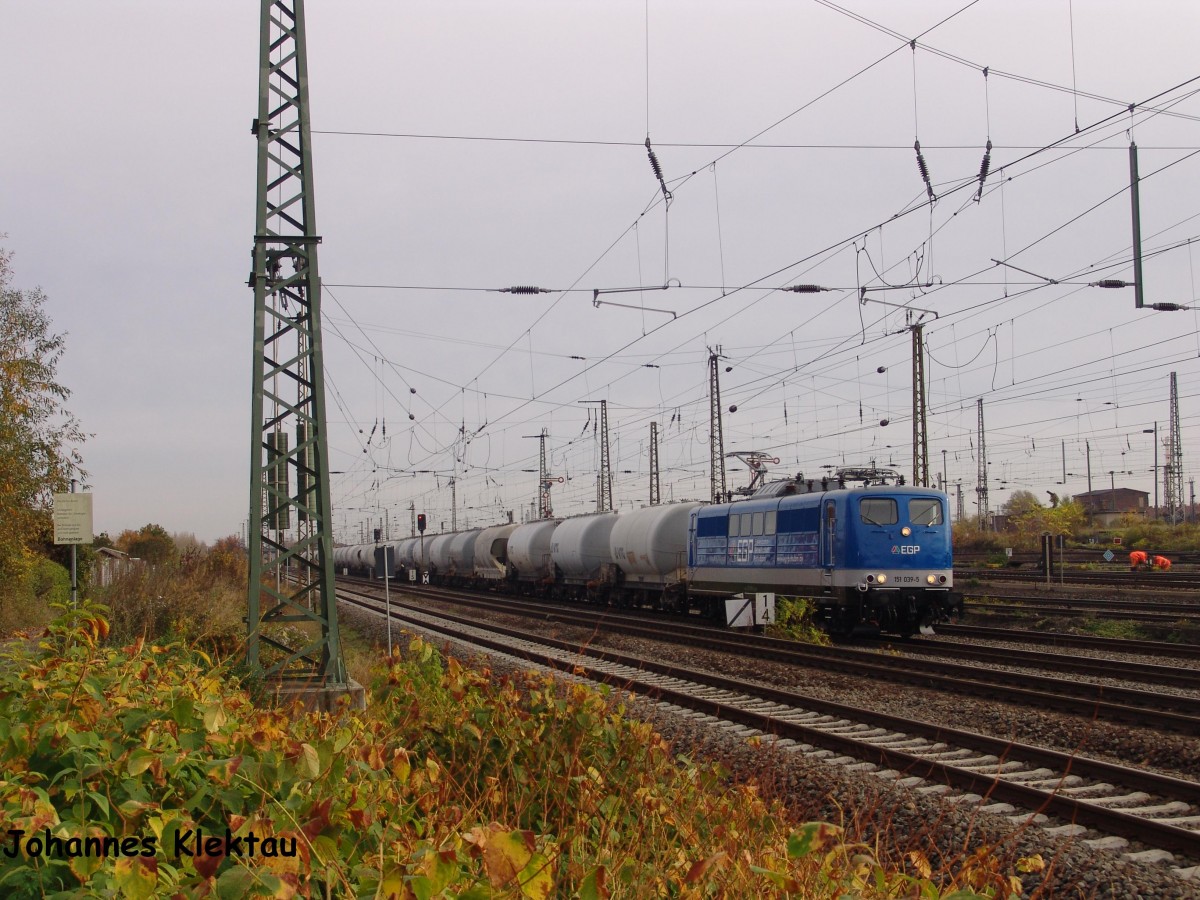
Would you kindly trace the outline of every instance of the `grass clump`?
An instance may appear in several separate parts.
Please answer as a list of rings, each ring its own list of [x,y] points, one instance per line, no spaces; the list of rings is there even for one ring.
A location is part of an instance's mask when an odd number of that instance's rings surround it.
[[[1139,622],[1128,620],[1085,618],[1079,622],[1078,629],[1088,634],[1101,637],[1125,640],[1150,640],[1154,639]]]
[[[98,608],[87,606],[58,619],[38,646],[13,642],[0,658],[0,832],[23,831],[22,853],[0,857],[0,891],[7,896],[316,896],[421,898],[548,897],[996,897],[1018,892],[1020,886],[993,866],[971,865],[937,879],[918,865],[914,874],[884,870],[864,845],[846,843],[838,827],[816,822],[794,827],[751,786],[731,785],[717,768],[678,761],[650,726],[629,720],[616,697],[537,674],[505,675],[465,667],[416,637],[378,669],[368,710],[323,714],[256,706],[228,674],[199,651],[137,639],[123,647],[104,643],[109,625]],[[134,838],[135,854],[72,855],[89,840]],[[220,837],[216,845],[194,853],[199,834]],[[53,838],[66,852],[43,853]]]

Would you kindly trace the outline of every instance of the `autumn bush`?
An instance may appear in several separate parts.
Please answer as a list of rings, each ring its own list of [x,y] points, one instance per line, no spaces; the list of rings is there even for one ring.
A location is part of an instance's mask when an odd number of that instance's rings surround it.
[[[68,602],[70,595],[70,574],[60,565],[48,559],[31,555],[27,565],[0,582],[0,635],[6,635],[16,631],[41,628],[53,617],[52,605]]]
[[[238,653],[244,645],[245,627],[243,620],[246,602],[246,565],[244,553],[232,551],[218,543],[212,550],[189,552],[171,562],[153,566],[130,567],[109,585],[93,592],[94,598],[108,608],[114,639],[126,642],[141,638],[152,641],[178,639],[191,646],[198,646],[219,657]]]
[[[1130,517],[1129,521],[1123,522],[1119,532],[1126,549],[1140,549],[1157,553],[1169,553],[1183,550],[1191,551],[1200,546],[1200,526],[1189,523],[1174,525],[1163,522]]]
[[[16,857],[0,854],[0,892],[7,896],[203,896],[460,897],[940,897],[1003,896],[1020,888],[992,866],[975,865],[932,882],[928,872],[884,871],[864,846],[844,842],[837,826],[815,822],[795,828],[751,787],[730,784],[716,768],[678,760],[649,726],[626,719],[618,698],[536,674],[509,676],[464,667],[415,637],[380,670],[367,710],[324,714],[256,706],[229,674],[198,651],[137,640],[124,646],[104,643],[109,626],[98,610],[87,606],[58,620],[39,644],[10,643],[0,658],[0,836],[20,832]],[[217,837],[212,847],[197,847],[196,834]]]

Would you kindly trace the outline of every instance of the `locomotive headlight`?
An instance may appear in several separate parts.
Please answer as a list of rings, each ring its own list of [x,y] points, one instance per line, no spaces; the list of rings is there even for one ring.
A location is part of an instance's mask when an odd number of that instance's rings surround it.
[[[928,584],[932,585],[936,583],[936,576],[932,574],[928,574],[926,580]]]
[[[904,526],[901,530],[902,536],[907,537],[911,535],[912,531],[910,527]]]
[[[888,578],[887,573],[880,573],[877,577],[878,583],[882,584],[887,582]]]

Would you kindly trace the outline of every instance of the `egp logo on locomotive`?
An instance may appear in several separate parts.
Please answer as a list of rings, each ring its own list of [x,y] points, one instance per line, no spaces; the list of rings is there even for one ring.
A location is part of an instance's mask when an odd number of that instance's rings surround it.
[[[912,555],[920,552],[920,545],[894,545],[891,551],[893,555]]]

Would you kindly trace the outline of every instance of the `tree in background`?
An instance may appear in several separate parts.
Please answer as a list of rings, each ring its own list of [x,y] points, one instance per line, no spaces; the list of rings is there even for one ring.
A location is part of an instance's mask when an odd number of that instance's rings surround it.
[[[12,287],[11,252],[0,250],[0,593],[21,593],[41,564],[34,545],[49,529],[53,493],[67,491],[72,476],[84,476],[78,447],[86,438],[74,416],[65,407],[70,391],[57,382],[57,366],[65,350],[64,335],[53,333],[45,308],[49,300],[41,289],[21,290]]]
[[[1043,508],[1039,500],[1032,492],[1025,490],[1018,490],[1012,492],[1000,511],[1012,520],[1017,520],[1037,515]]]
[[[172,535],[172,540],[179,555],[197,554],[202,553],[207,550],[207,545],[197,537],[194,533],[186,532],[177,532]]]
[[[150,523],[135,531],[127,528],[114,539],[114,546],[131,557],[144,560],[148,563],[158,565],[166,563],[176,558],[177,554],[176,545],[170,534],[160,525]]]
[[[1049,508],[1042,506],[1036,495],[1028,491],[1020,490],[1012,493],[1002,510],[1009,518],[1010,528],[1024,537],[1034,541],[1044,532],[1067,535],[1073,534],[1086,522],[1086,515],[1081,504],[1069,498],[1060,499],[1056,505]]]

